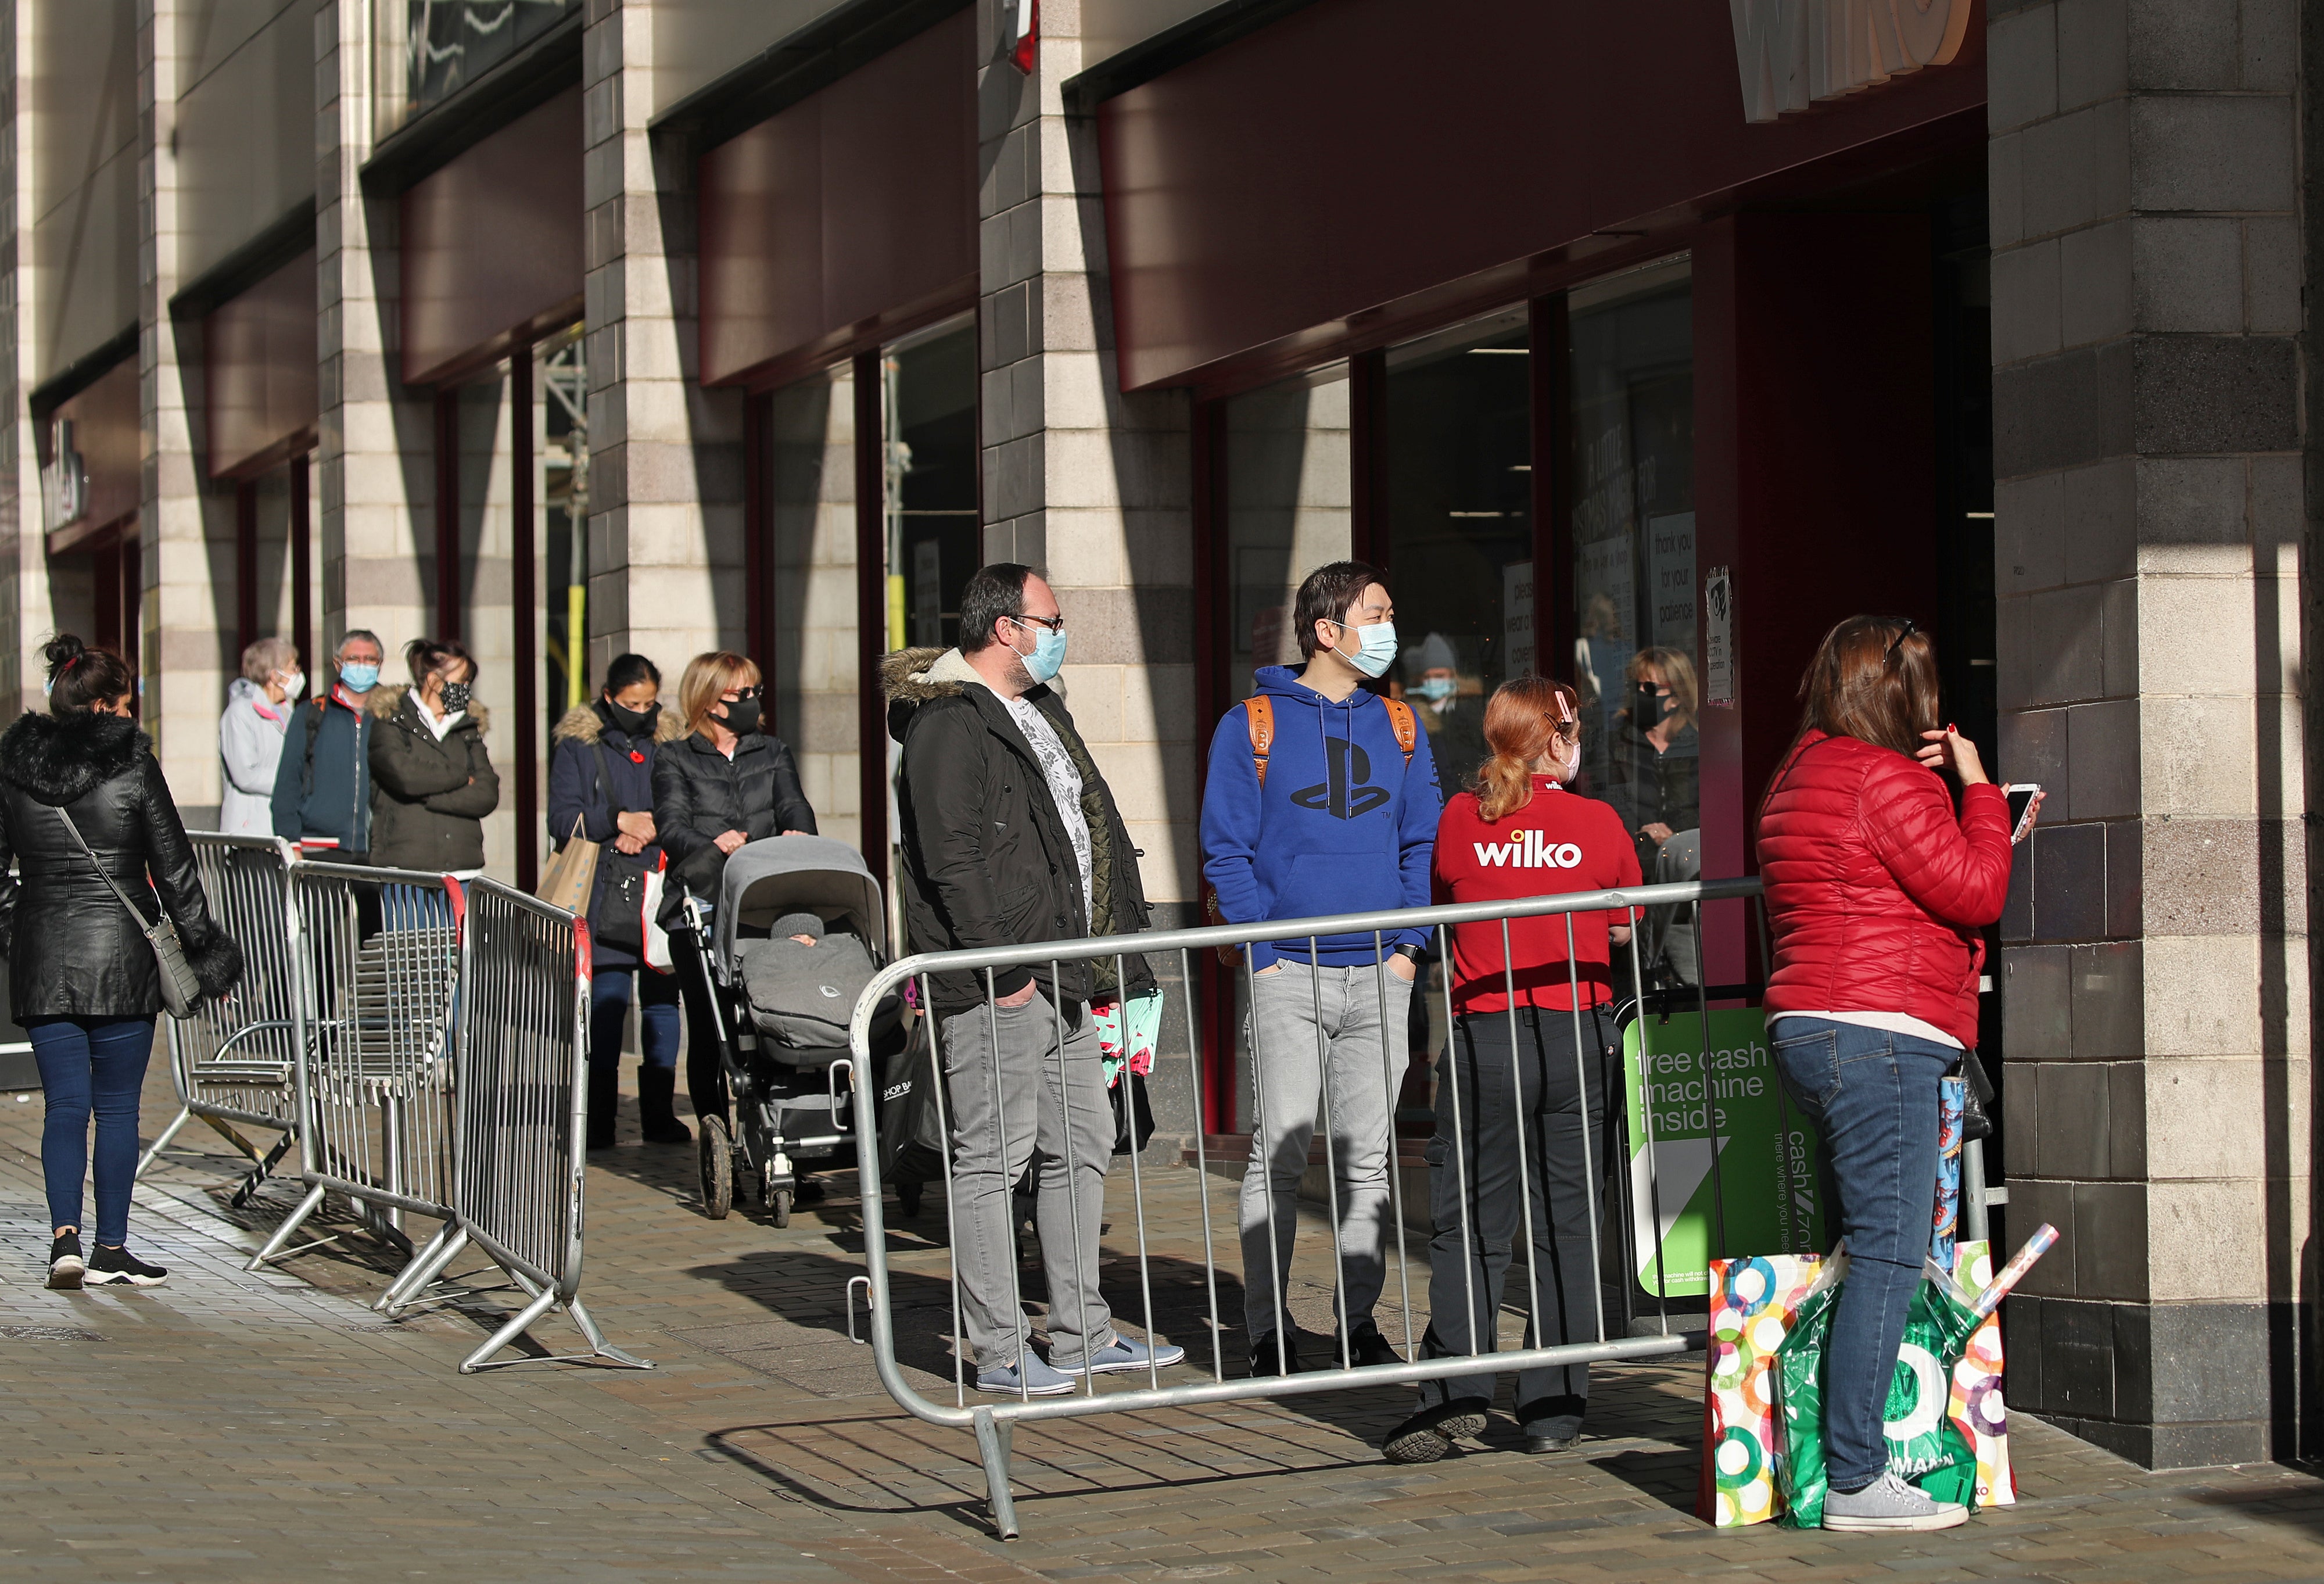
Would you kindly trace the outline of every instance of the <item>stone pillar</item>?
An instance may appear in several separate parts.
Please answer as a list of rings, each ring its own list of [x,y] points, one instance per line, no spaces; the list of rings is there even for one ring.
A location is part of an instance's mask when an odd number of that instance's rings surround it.
[[[1059,86],[1081,69],[1078,7],[1045,8],[1037,69],[1021,75],[1008,58],[1009,5],[980,0],[980,161],[982,448],[986,557],[1046,565],[1069,623],[1069,653],[1063,677],[1071,706],[1142,851],[1143,882],[1162,923],[1191,922],[1197,879],[1194,765],[1201,723],[1194,720],[1191,475],[1187,401],[1183,392],[1126,396],[1119,390],[1094,122],[1065,115]]]
[[[14,714],[40,701],[37,640],[44,631],[42,615],[49,603],[35,438],[25,398],[33,378],[30,259],[19,250],[29,249],[36,166],[33,123],[20,63],[28,59],[32,6],[0,0],[0,79],[7,95],[0,117],[9,134],[8,181],[0,190],[0,396],[7,418],[0,423],[0,709]]]
[[[2305,1380],[2310,1103],[2299,561],[2305,520],[2298,336],[2302,327],[2295,0],[1990,0],[1989,88],[2001,771],[2050,789],[2042,825],[2020,857],[1997,975],[2005,999],[2011,1236],[2051,1220],[2065,1238],[2008,1309],[2012,1403],[2147,1465],[2200,1465],[2293,1455]]]
[[[337,0],[317,11],[317,184],[318,444],[314,458],[311,508],[322,590],[314,640],[320,654],[307,661],[317,687],[328,684],[327,658],[349,626],[374,629],[390,651],[386,679],[398,680],[397,648],[426,630],[431,590],[422,572],[433,565],[433,417],[430,393],[408,390],[401,380],[396,311],[400,283],[396,198],[367,199],[360,186],[359,171],[376,140],[376,97],[382,81],[395,83],[401,66],[392,41],[373,37],[370,0]]]
[[[742,529],[742,396],[735,391],[704,391],[699,385],[694,191],[695,151],[682,139],[652,137],[652,9],[643,0],[598,0],[584,47],[586,227],[586,347],[590,395],[589,665],[594,679],[614,655],[631,649],[655,658],[673,691],[684,661],[704,649],[743,647],[745,625]]]

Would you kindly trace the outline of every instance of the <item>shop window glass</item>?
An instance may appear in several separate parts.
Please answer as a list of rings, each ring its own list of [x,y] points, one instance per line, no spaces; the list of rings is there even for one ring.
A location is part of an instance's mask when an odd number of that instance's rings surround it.
[[[978,382],[975,327],[973,320],[941,328],[891,349],[885,358],[884,414],[889,440],[885,486],[889,648],[953,645],[957,642],[960,594],[981,561],[979,453],[976,428]]]
[[[770,685],[774,731],[794,751],[805,792],[824,834],[861,846],[861,818],[853,379],[850,365],[843,364],[776,391],[769,397],[765,458],[772,581],[773,642]]]
[[[416,114],[453,95],[565,19],[581,13],[580,0],[375,0],[375,12],[386,38],[400,20],[403,49],[404,78],[402,91],[404,115]]]
[[[588,431],[584,344],[576,326],[567,336],[541,349],[535,399],[542,408],[541,498],[544,520],[545,707],[550,729],[563,712],[595,697],[586,640]]]
[[[1484,757],[1483,704],[1502,680],[1534,670],[1529,346],[1526,313],[1521,309],[1391,350],[1386,358],[1385,456],[1387,559],[1403,649],[1395,679],[1428,732],[1443,787],[1448,794],[1470,783]]]
[[[1227,609],[1226,685],[1229,702],[1250,696],[1258,667],[1303,664],[1292,618],[1296,590],[1309,570],[1350,557],[1352,504],[1348,371],[1341,363],[1307,379],[1238,396],[1226,403],[1224,445]]]
[[[1700,875],[1700,718],[1702,668],[1697,619],[1702,575],[1695,549],[1691,292],[1681,267],[1637,273],[1570,297],[1572,595],[1576,634],[1573,670],[1585,704],[1584,762],[1591,789],[1614,806],[1633,834],[1646,881],[1688,879]],[[1697,982],[1690,935],[1673,922],[1650,948],[1665,959],[1665,978]]]

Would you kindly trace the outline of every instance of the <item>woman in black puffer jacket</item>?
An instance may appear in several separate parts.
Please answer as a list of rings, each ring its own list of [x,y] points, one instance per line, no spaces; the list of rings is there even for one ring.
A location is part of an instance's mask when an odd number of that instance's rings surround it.
[[[761,669],[746,657],[724,650],[696,655],[682,675],[678,694],[684,735],[659,747],[652,775],[656,840],[669,858],[671,896],[682,882],[696,897],[715,904],[725,859],[746,842],[788,833],[818,834],[815,815],[802,790],[793,755],[783,741],[761,731]],[[725,1114],[725,1091],[713,1041],[696,1031],[709,1028],[715,1011],[699,1001],[700,973],[680,966],[680,982],[687,990],[687,1090],[697,1116]],[[693,951],[690,935],[673,933],[672,953]]]
[[[8,953],[13,1012],[31,1035],[46,1106],[42,1152],[53,1236],[49,1287],[73,1290],[84,1284],[157,1285],[167,1272],[126,1252],[126,1220],[137,1156],[139,1100],[162,998],[154,951],[90,857],[152,917],[165,907],[207,997],[223,995],[241,978],[242,953],[212,917],[181,820],[148,740],[131,719],[134,678],[121,658],[64,634],[47,645],[51,714],[25,714],[0,737],[0,946]],[[96,1248],[85,1262],[79,1235],[91,1112],[95,1115]]]

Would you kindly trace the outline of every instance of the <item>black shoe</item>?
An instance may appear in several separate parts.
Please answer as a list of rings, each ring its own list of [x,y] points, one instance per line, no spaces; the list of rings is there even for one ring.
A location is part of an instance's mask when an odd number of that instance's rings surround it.
[[[1579,1441],[1588,1398],[1568,1394],[1517,1406],[1517,1416],[1526,1436],[1526,1447],[1528,1453],[1544,1454],[1569,1451]]]
[[[86,1281],[88,1285],[130,1285],[143,1287],[163,1285],[168,1274],[165,1268],[145,1263],[129,1254],[124,1247],[108,1248],[99,1245],[88,1263]]]
[[[1402,1464],[1429,1463],[1441,1460],[1451,1449],[1455,1438],[1480,1434],[1488,1421],[1484,1404],[1478,1399],[1453,1399],[1419,1412],[1390,1432],[1381,1445],[1388,1461]]]
[[[1379,1331],[1375,1322],[1367,1321],[1357,1325],[1351,1333],[1350,1355],[1357,1367],[1402,1364],[1405,1360],[1394,1347]]]
[[[1295,1329],[1284,1343],[1279,1355],[1277,1336],[1271,1332],[1259,1339],[1251,1349],[1250,1374],[1253,1377],[1268,1377],[1299,1373],[1310,1367],[1302,1362],[1299,1353],[1299,1343],[1305,1338]]]
[[[78,1233],[69,1233],[53,1239],[47,1286],[51,1290],[69,1291],[78,1290],[83,1286],[86,1266]]]

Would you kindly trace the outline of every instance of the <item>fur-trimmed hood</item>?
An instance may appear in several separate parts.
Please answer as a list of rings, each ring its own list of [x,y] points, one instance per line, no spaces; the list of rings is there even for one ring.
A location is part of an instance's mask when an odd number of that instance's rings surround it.
[[[572,741],[593,745],[601,740],[607,726],[599,705],[592,704],[574,706],[556,723],[552,730],[552,744]],[[653,735],[656,744],[671,742],[685,735],[682,721],[673,710],[664,707],[659,715]]]
[[[0,735],[0,775],[39,802],[56,807],[73,803],[104,782],[132,769],[151,749],[150,741],[134,722],[104,712],[76,710],[61,714],[28,712]]]
[[[882,658],[880,674],[884,695],[890,701],[918,705],[939,697],[958,696],[967,684],[983,685],[983,680],[958,649],[919,647],[893,651]]]
[[[396,714],[411,690],[408,685],[380,684],[364,695],[365,709],[375,720],[385,721]],[[489,710],[473,702],[464,713],[465,719],[454,724],[451,730],[457,731],[472,723],[480,735],[487,732],[489,728]]]

